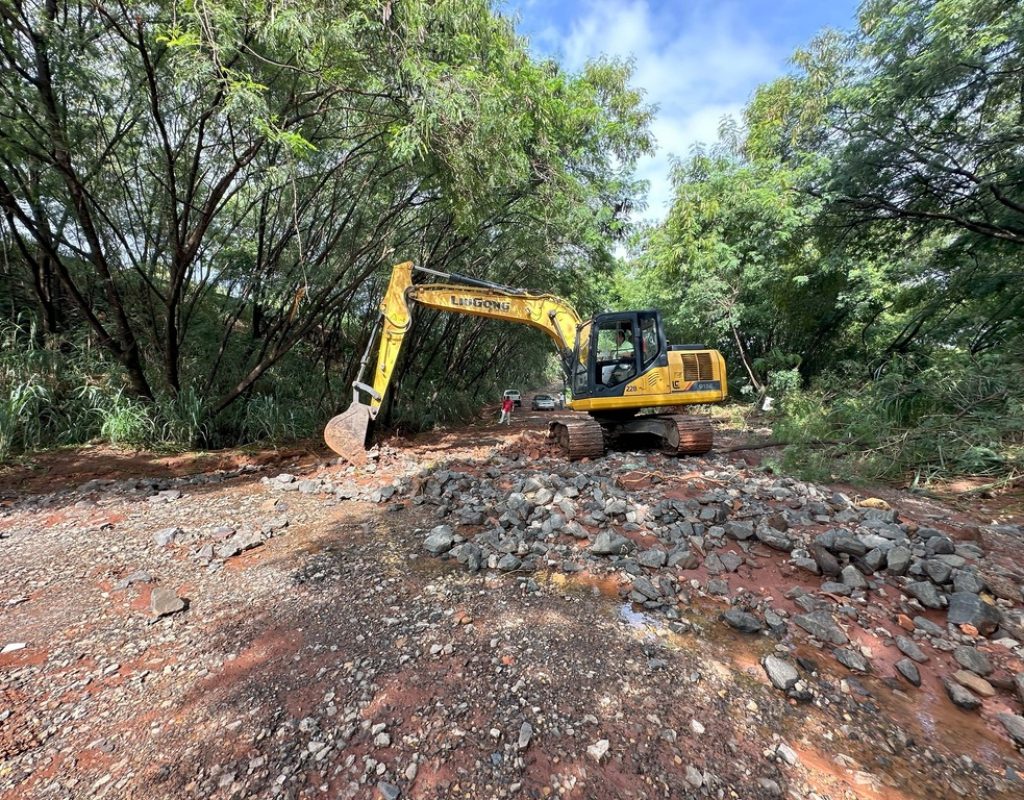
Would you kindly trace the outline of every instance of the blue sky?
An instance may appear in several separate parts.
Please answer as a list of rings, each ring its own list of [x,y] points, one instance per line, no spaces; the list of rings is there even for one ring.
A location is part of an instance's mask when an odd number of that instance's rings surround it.
[[[737,115],[758,85],[786,72],[790,55],[826,27],[846,29],[854,27],[857,1],[840,0],[624,0],[505,0],[502,11],[519,16],[518,32],[530,38],[531,47],[538,55],[553,56],[569,71],[577,70],[586,60],[604,54],[635,59],[634,85],[646,89],[648,100],[660,107],[652,129],[658,144],[658,155],[642,160],[638,173],[651,183],[646,218],[657,220],[664,217],[671,194],[668,176],[670,155],[686,156],[695,143],[713,141],[722,115]]]

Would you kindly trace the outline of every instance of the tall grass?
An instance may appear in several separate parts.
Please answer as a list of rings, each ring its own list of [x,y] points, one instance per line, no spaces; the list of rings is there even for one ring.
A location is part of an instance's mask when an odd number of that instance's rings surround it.
[[[822,384],[816,391],[788,393],[776,426],[778,437],[795,444],[784,453],[782,467],[799,471],[807,477],[873,480],[904,480],[919,484],[963,475],[999,480],[1024,473],[1024,373],[1018,365],[999,356],[972,357],[951,351],[936,357],[923,368],[906,361],[895,361],[880,378],[857,387],[836,382]]]
[[[0,462],[26,451],[103,441],[117,446],[139,448],[191,448],[229,446],[246,443],[280,443],[316,434],[330,410],[302,395],[309,386],[295,375],[277,375],[268,381],[262,392],[243,399],[215,419],[208,400],[189,385],[174,396],[162,395],[154,402],[144,402],[129,395],[120,367],[87,341],[66,340],[53,347],[39,346],[31,324],[0,323]]]

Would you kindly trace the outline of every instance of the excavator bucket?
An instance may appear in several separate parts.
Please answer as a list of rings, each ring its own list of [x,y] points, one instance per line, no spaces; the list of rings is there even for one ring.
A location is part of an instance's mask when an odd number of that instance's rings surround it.
[[[324,431],[324,438],[328,446],[340,456],[356,466],[362,466],[367,462],[366,447],[366,439],[371,418],[370,406],[354,400],[347,410],[331,419],[327,424]]]

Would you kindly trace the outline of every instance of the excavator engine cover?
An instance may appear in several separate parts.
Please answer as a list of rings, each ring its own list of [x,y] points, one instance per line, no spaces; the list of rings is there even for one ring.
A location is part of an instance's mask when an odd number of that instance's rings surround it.
[[[347,410],[331,419],[327,424],[324,431],[324,438],[328,446],[340,456],[356,466],[364,466],[367,460],[366,440],[371,417],[370,406],[355,400]]]

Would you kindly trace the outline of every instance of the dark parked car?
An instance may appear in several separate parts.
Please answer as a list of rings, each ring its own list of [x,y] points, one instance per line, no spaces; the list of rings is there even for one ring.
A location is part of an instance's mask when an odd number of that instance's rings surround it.
[[[533,410],[555,410],[555,401],[551,396],[543,394],[534,395],[531,405]]]

